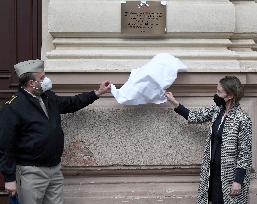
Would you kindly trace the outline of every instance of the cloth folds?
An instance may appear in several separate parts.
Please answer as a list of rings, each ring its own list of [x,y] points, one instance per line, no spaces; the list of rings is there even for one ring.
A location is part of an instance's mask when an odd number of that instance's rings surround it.
[[[140,68],[132,70],[128,80],[119,90],[112,83],[111,88],[111,92],[117,101],[118,103],[126,105],[135,105],[151,103],[159,104],[167,101],[165,94],[165,90],[174,82],[177,77],[177,72],[180,70],[185,70],[187,69],[186,65],[177,58],[167,53],[161,53],[153,57],[147,64],[146,64]]]

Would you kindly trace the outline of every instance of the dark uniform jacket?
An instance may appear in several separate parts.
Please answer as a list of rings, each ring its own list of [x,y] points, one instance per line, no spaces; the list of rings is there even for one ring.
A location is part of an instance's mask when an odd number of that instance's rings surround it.
[[[39,100],[21,88],[13,98],[4,105],[1,111],[0,120],[0,169],[4,176],[6,182],[15,181],[16,164],[26,166],[40,166],[49,167],[58,165],[60,163],[64,145],[64,136],[61,124],[61,114],[70,113],[77,111],[94,102],[98,97],[96,96],[94,91],[88,93],[84,93],[74,96],[57,96],[53,91],[48,91],[41,95],[48,113],[48,117],[44,112],[40,105]]]

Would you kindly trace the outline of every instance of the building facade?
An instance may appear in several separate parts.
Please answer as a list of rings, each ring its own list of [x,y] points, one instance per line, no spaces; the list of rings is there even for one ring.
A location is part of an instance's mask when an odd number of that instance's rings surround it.
[[[180,58],[189,68],[187,72],[179,73],[174,85],[170,88],[181,102],[190,108],[195,108],[210,105],[219,79],[226,75],[237,75],[245,86],[245,96],[241,104],[252,118],[254,130],[253,141],[253,172],[256,172],[256,138],[257,54],[256,50],[257,24],[257,1],[199,0],[195,1],[187,0],[173,0],[167,1],[166,22],[167,33],[160,38],[138,37],[124,37],[121,33],[121,0],[97,0],[93,1],[83,0],[51,0],[43,2],[43,41],[42,56],[46,61],[46,71],[53,80],[55,90],[60,94],[73,94],[89,90],[95,89],[101,81],[107,79],[120,87],[127,80],[131,69],[139,67],[160,52],[168,52]],[[66,136],[63,163],[63,167],[66,177],[65,184],[65,195],[66,203],[73,203],[75,198],[77,203],[195,203],[199,179],[199,170],[208,125],[189,126],[185,120],[175,114],[172,107],[168,104],[159,105],[125,106],[119,105],[111,95],[107,95],[89,107],[74,114],[63,116],[63,124]],[[251,185],[251,203],[256,203],[256,182],[254,178]]]
[[[188,67],[188,71],[179,73],[177,79],[170,89],[183,104],[192,109],[212,104],[212,100],[219,79],[226,75],[236,75],[245,86],[245,96],[241,103],[252,119],[253,123],[253,176],[250,192],[250,204],[257,203],[257,186],[255,178],[257,155],[256,149],[257,145],[256,129],[257,125],[256,105],[257,87],[257,1],[201,0],[170,0],[161,2],[167,3],[166,18],[166,34],[161,37],[124,37],[121,33],[121,4],[125,1],[113,0],[47,0],[42,2],[43,33],[42,38],[42,57],[45,61],[47,75],[54,81],[54,90],[61,95],[68,95],[95,89],[102,80],[109,80],[114,84],[120,86],[127,80],[131,69],[142,66],[156,54],[163,52],[169,53],[181,59]],[[103,97],[90,106],[76,113],[63,116],[63,125],[65,133],[65,150],[62,163],[65,177],[65,203],[88,203],[92,204],[101,203],[148,203],[195,203],[198,185],[201,159],[208,129],[208,124],[202,125],[188,125],[186,121],[175,113],[169,104],[156,105],[124,106],[118,104],[111,94]]]

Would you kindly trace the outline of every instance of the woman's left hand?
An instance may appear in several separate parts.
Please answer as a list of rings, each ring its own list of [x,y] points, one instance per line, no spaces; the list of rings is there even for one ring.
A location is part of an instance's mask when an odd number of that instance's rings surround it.
[[[241,184],[236,182],[233,182],[231,187],[231,191],[230,195],[232,196],[236,196],[240,194],[241,188]]]

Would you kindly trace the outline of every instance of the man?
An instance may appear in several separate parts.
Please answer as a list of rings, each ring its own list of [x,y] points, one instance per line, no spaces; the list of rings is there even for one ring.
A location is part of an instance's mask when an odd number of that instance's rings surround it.
[[[60,169],[61,155],[62,157],[64,142],[64,136],[61,125],[61,118],[60,114],[71,113],[79,110],[92,103],[99,98],[99,96],[110,91],[110,83],[106,81],[100,84],[99,90],[81,94],[74,96],[57,96],[54,92],[50,91],[52,84],[51,80],[45,76],[44,69],[44,62],[40,60],[29,60],[31,61],[22,62],[14,66],[16,72],[19,78],[19,90],[4,106],[1,111],[0,128],[0,169],[5,179],[5,188],[8,193],[12,195],[16,195],[16,185],[17,183],[18,194],[21,204],[63,204],[63,176]]]

